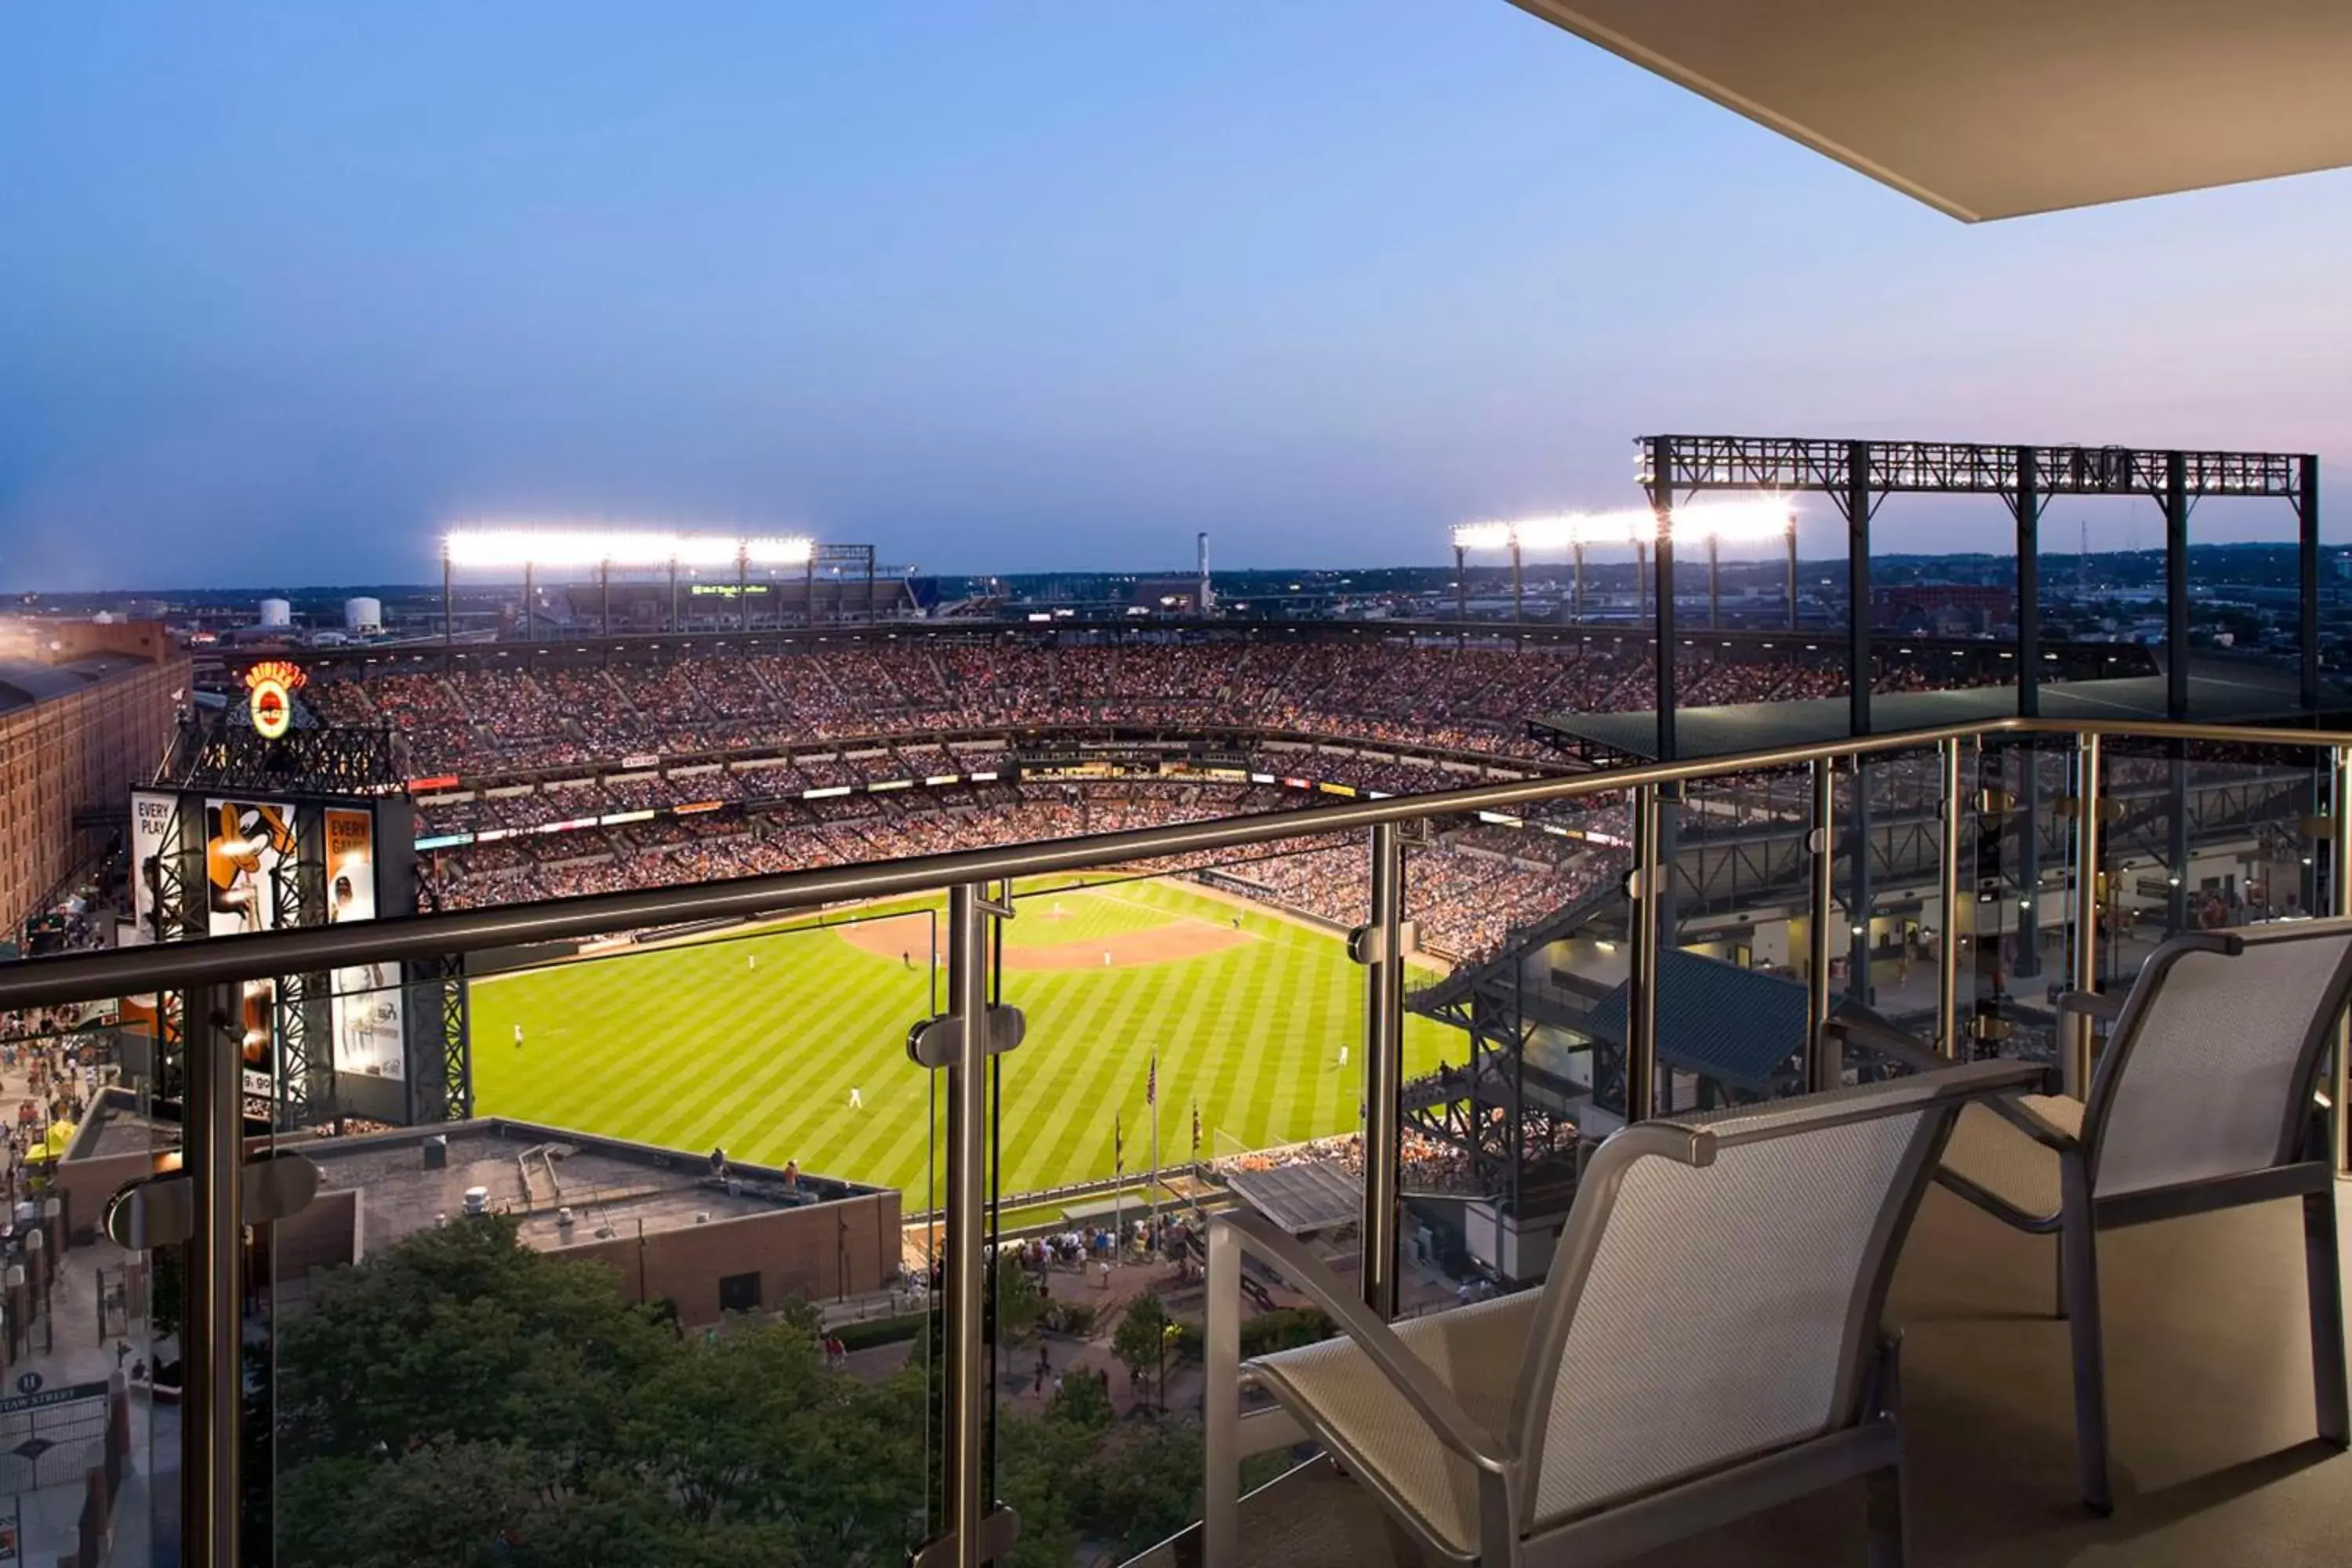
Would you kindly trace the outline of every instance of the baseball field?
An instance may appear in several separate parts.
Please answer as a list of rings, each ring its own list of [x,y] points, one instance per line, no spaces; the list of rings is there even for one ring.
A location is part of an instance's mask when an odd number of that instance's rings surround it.
[[[946,925],[937,900],[889,905],[845,917],[573,962],[472,983],[471,1005],[478,1110],[698,1152],[722,1145],[732,1158],[902,1188],[916,1204],[935,1188],[931,1079],[905,1057],[908,1026],[945,1003],[945,968],[931,958]],[[1139,1174],[1150,1159],[1147,1079],[1156,1052],[1162,1163],[1188,1160],[1197,1104],[1204,1156],[1354,1130],[1360,1120],[1363,976],[1335,935],[1188,885],[1158,880],[1024,892],[1005,931],[1003,999],[1026,1014],[1027,1042],[1004,1059],[1001,1184],[1008,1194],[1114,1174],[1114,1124],[1124,1127],[1126,1173]],[[1460,1034],[1426,1019],[1407,1017],[1407,1076],[1464,1058]]]

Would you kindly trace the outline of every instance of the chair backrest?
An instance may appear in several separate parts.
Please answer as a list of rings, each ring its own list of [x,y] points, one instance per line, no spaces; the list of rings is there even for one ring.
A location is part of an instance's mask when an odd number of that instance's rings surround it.
[[[2288,922],[2176,938],[2151,953],[2115,1023],[2087,1099],[2084,1129],[2095,1194],[2110,1195],[2252,1172],[2293,1160],[2308,1122],[2315,1076],[2352,980],[2352,921]]]
[[[1958,1109],[1970,1098],[2032,1085],[2040,1075],[2023,1063],[1987,1062],[1699,1118],[1642,1123],[1613,1135],[1596,1153],[1580,1187],[1538,1315],[1514,1416],[1518,1451],[1526,1464],[1522,1529],[1563,1519],[1855,1421],[1895,1256]]]

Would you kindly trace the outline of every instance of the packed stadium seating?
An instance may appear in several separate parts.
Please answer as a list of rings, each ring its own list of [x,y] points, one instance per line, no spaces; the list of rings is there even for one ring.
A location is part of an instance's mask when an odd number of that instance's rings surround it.
[[[1134,641],[1067,644],[1001,633],[962,639],[913,636],[759,654],[699,646],[669,659],[627,658],[327,672],[306,696],[327,722],[394,725],[405,738],[416,773],[460,775],[463,784],[420,799],[419,834],[436,843],[434,888],[446,905],[463,906],[874,860],[1310,805],[1334,789],[1361,795],[1447,789],[1559,760],[1525,733],[1531,713],[1646,709],[1654,699],[1653,649],[1638,638],[1490,647],[1388,639],[1351,630],[1349,635],[1160,635]],[[1564,835],[1463,821],[1409,858],[1407,901],[1428,949],[1460,960],[1493,952],[1513,929],[1607,885],[1622,872],[1628,816],[1622,799],[1595,798],[1538,814]],[[1226,889],[1345,926],[1362,920],[1370,871],[1362,842],[1301,838],[1215,872]],[[1223,773],[1059,783],[1019,765],[1039,735],[1104,731],[1216,731]],[[1691,706],[1833,696],[1844,689],[1842,668],[1818,650],[1685,647],[1676,659],[1681,702]],[[1874,799],[1934,791],[1934,771],[1895,763],[1873,775]],[[1917,689],[1941,683],[1927,663],[1889,655],[1875,681],[1880,690]],[[1142,869],[1200,874],[1198,861],[1175,858]]]
[[[1637,642],[1582,643],[1517,650],[1359,640],[1176,642],[1066,647],[970,643],[906,644],[601,666],[371,673],[362,679],[321,679],[309,700],[329,722],[394,722],[405,733],[419,772],[486,771],[610,761],[619,752],[649,750],[669,754],[1003,727],[1064,727],[1107,723],[1174,727],[1209,721],[1523,757],[1544,754],[1523,732],[1531,713],[1647,708],[1654,688],[1648,647]],[[1843,674],[1831,663],[1736,656],[1686,651],[1677,666],[1685,706],[1830,696],[1843,689]],[[1882,674],[1881,689],[1917,689],[1934,680],[1925,668],[1895,661]]]

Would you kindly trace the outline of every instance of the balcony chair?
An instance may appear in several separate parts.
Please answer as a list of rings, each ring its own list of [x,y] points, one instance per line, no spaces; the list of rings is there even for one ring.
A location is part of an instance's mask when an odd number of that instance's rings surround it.
[[[1866,1476],[1872,1563],[1891,1568],[1904,1562],[1896,1345],[1881,1332],[1881,1310],[1899,1247],[1959,1110],[1973,1100],[2044,1084],[2044,1068],[1989,1061],[1814,1096],[1638,1124],[1615,1133],[1591,1156],[1543,1289],[1388,1325],[1295,1240],[1255,1214],[1220,1214],[1210,1223],[1206,1563],[1229,1568],[1237,1561],[1239,1458],[1307,1434],[1323,1446],[1426,1553],[1465,1563],[1589,1565],[1619,1560],[1847,1479]],[[1244,1254],[1261,1256],[1334,1318],[1344,1337],[1242,1362],[1238,1354]],[[1280,1408],[1241,1420],[1244,1388],[1267,1392]]]
[[[2087,1097],[2034,1096],[1970,1106],[1957,1123],[1937,1179],[1997,1217],[2026,1232],[2058,1235],[2060,1310],[2071,1323],[2079,1479],[2084,1504],[2101,1515],[2113,1510],[2095,1240],[2096,1232],[2286,1197],[2302,1199],[2317,1425],[2321,1437],[2341,1449],[2352,1442],[2334,1185],[2324,1112],[2315,1104],[2316,1082],[2352,986],[2352,921],[2333,919],[2182,935],[2158,947],[2122,1001],[2076,993],[2061,997],[2061,1009],[2111,1021]]]

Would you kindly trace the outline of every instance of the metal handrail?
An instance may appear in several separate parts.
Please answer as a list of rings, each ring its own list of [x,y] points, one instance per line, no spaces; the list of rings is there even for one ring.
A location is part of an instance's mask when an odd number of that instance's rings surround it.
[[[1373,1315],[1390,1313],[1402,1191],[1396,1155],[1405,929],[1398,823],[1625,793],[1637,824],[1629,915],[1639,936],[1626,1048],[1627,1112],[1648,1114],[1654,1078],[1662,793],[1681,783],[1813,764],[1815,834],[1829,825],[1832,760],[1901,752],[1933,752],[1945,790],[1942,1047],[1959,1050],[1950,903],[1958,895],[1959,751],[1969,740],[2054,735],[2074,742],[2087,810],[2077,812],[2077,922],[2095,922],[2098,737],[2287,746],[2324,751],[2333,763],[2329,803],[2337,826],[2352,820],[2352,733],[2106,720],[2074,722],[2018,717],[1199,822],[894,860],[482,910],[159,944],[0,964],[0,1009],[183,990],[188,998],[190,1176],[199,1224],[189,1246],[189,1343],[209,1347],[190,1380],[186,1430],[205,1436],[184,1465],[182,1513],[193,1564],[221,1568],[238,1561],[240,1400],[216,1369],[236,1367],[238,1328],[241,1134],[236,982],[337,969],[362,960],[424,959],[719,918],[775,915],[842,901],[949,891],[953,1046],[940,1061],[950,1114],[942,1299],[940,1534],[916,1554],[922,1564],[972,1564],[1003,1553],[1018,1523],[982,1487],[989,1401],[982,1211],[992,1159],[987,1078],[994,1029],[987,986],[988,921],[1004,910],[992,886],[1022,878],[1366,829],[1374,852],[1373,922],[1351,936],[1350,954],[1367,966],[1367,1141],[1362,1234],[1388,1264],[1369,1263],[1362,1279]],[[1813,1016],[1825,1022],[1830,843],[1815,842]],[[2352,883],[2352,836],[2336,833],[2334,863],[2338,909]],[[2339,1049],[2330,1090],[2337,1107],[2352,1100],[2347,1051]],[[1811,1051],[1813,1074],[1828,1088],[1829,1053]],[[2336,1118],[2339,1169],[2351,1117]],[[2080,953],[2075,979],[2095,973]]]
[[[1434,816],[1517,807],[1832,759],[1932,748],[1944,742],[2001,734],[2117,735],[2140,739],[2323,747],[2352,746],[2352,732],[2137,721],[2069,721],[2015,717],[1551,777],[860,864],[562,899],[512,906],[221,937],[25,960],[0,967],[0,1010],[50,1005],[329,970],[360,960],[410,960],[581,938],[697,919],[779,914],[843,901],[933,892],[957,885],[1055,873],[1171,855],[1237,848]]]

